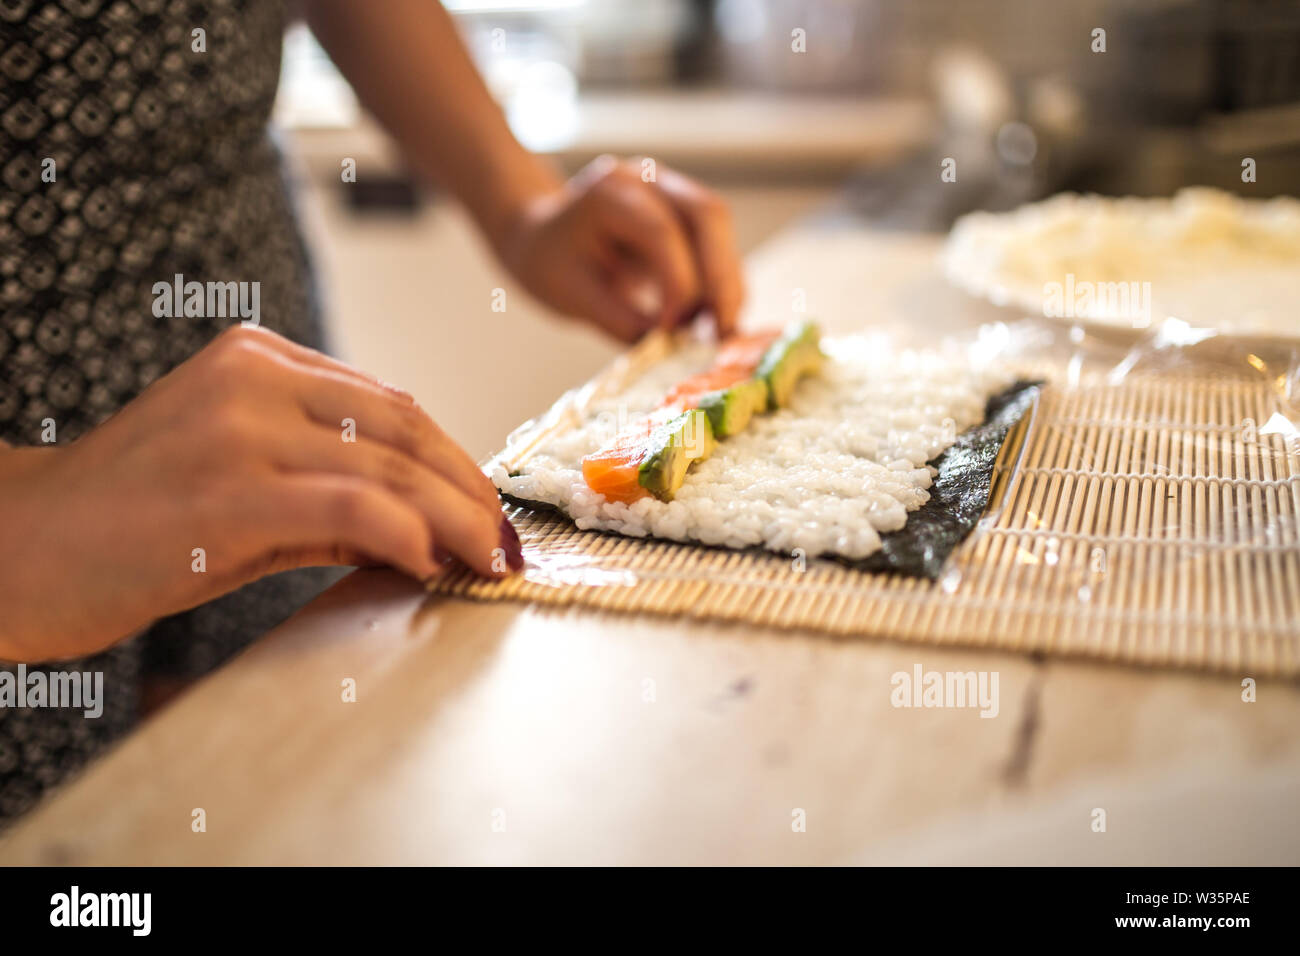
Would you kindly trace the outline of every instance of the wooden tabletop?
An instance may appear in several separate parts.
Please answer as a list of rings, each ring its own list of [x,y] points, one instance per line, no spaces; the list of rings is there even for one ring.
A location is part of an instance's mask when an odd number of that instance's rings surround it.
[[[0,862],[100,864],[239,863],[794,863],[867,862],[1296,863],[1300,844],[1292,819],[1300,774],[1300,695],[1293,686],[1261,685],[1256,703],[1243,703],[1237,680],[819,637],[435,598],[392,571],[362,571],[350,576],[288,623],[178,700],[15,831],[0,848]],[[1000,714],[987,720],[973,710],[902,709],[891,705],[891,674],[923,670],[997,670]],[[1106,832],[1091,831],[1096,807],[1106,811]],[[195,808],[204,810],[207,832],[192,832]],[[356,702],[343,701],[346,680],[355,681]],[[803,810],[806,831],[791,828]]]
[[[893,643],[880,636],[841,641],[818,635],[435,597],[393,571],[361,571],[349,576],[280,628],[185,693],[0,841],[0,863],[136,864],[407,863],[1061,863],[1294,864],[1300,862],[1300,831],[1292,824],[1300,786],[1300,687],[1260,681],[1254,702],[1243,701],[1242,674],[1211,676]],[[891,676],[921,670],[997,672],[999,712],[990,720],[974,709],[896,708]],[[862,262],[866,307],[887,318],[900,289],[932,269],[933,240],[895,235]],[[800,283],[826,308],[811,261],[835,257],[791,239],[756,259],[760,302],[775,302]],[[193,829],[200,808],[206,830]]]

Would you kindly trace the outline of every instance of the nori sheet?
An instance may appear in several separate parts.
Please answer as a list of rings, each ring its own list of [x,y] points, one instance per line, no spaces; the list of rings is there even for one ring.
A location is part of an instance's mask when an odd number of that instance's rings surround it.
[[[831,558],[864,571],[897,573],[937,580],[951,552],[973,531],[988,504],[995,461],[1010,431],[1035,401],[1041,382],[1020,381],[991,397],[986,404],[985,422],[960,435],[952,446],[929,463],[938,470],[925,505],[908,515],[904,528],[881,536],[882,548],[867,558],[858,560]]]
[[[1034,403],[1042,381],[1019,381],[988,399],[983,423],[959,435],[952,446],[928,463],[938,470],[926,504],[908,515],[906,525],[898,531],[881,535],[882,549],[865,559],[847,559],[825,554],[821,557],[867,572],[900,574],[937,580],[951,552],[969,535],[987,507],[995,461],[1009,432]],[[503,500],[538,511],[562,511],[551,504],[519,498],[503,493]],[[716,550],[736,550],[694,542],[682,542],[650,536],[650,540],[661,540]],[[774,553],[758,546],[744,550],[767,555]]]

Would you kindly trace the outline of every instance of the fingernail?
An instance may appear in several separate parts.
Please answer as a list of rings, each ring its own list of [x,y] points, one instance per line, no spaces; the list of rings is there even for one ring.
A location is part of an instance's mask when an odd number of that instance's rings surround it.
[[[503,516],[500,527],[500,546],[506,557],[507,565],[516,572],[524,567],[524,561],[520,539],[508,518]]]
[[[443,549],[435,545],[431,551],[431,562],[427,569],[428,573],[421,580],[426,586],[438,579],[446,572],[449,556]]]

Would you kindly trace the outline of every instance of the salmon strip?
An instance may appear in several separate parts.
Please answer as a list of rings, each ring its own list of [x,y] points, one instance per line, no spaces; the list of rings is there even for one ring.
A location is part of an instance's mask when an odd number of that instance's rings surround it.
[[[630,503],[651,494],[639,483],[639,471],[649,452],[648,442],[653,432],[672,417],[670,408],[657,411],[624,429],[608,444],[596,452],[585,457],[582,463],[583,476],[589,487],[611,500]]]
[[[622,431],[609,444],[582,460],[583,478],[589,487],[612,501],[631,503],[650,494],[640,483],[640,469],[649,452],[648,442],[655,429],[668,419],[664,416],[696,408],[704,395],[728,388],[752,377],[767,350],[781,333],[778,329],[745,336],[734,336],[723,343],[712,368],[688,378],[669,391],[656,413]]]

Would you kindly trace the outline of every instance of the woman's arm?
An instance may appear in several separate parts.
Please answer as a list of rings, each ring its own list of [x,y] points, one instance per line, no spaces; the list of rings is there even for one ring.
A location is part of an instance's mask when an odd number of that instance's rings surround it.
[[[558,189],[561,183],[555,172],[519,145],[461,42],[451,17],[437,0],[385,0],[381,3],[359,3],[354,0],[308,0],[306,11],[310,27],[366,105],[397,140],[418,172],[448,188],[467,206],[495,247],[511,228],[510,218],[533,196]]]
[[[308,23],[365,104],[397,140],[417,171],[444,184],[469,208],[500,258],[530,291],[560,311],[589,319],[622,338],[633,339],[655,323],[670,325],[706,307],[714,312],[722,331],[732,328],[743,297],[743,283],[728,211],[715,194],[662,166],[648,183],[637,166],[599,159],[567,184],[517,142],[463,47],[449,14],[434,0],[386,0],[378,5],[346,0],[306,0]],[[649,311],[638,304],[647,281],[658,293],[658,303]]]
[[[329,564],[388,563],[424,580],[442,572],[441,555],[455,555],[483,575],[500,576],[522,566],[522,554],[491,483],[409,396],[323,355],[266,331],[235,327],[150,387],[113,417],[70,445],[0,449],[0,661],[42,661],[81,656],[105,648],[163,616],[195,606],[265,575],[290,568]]]

